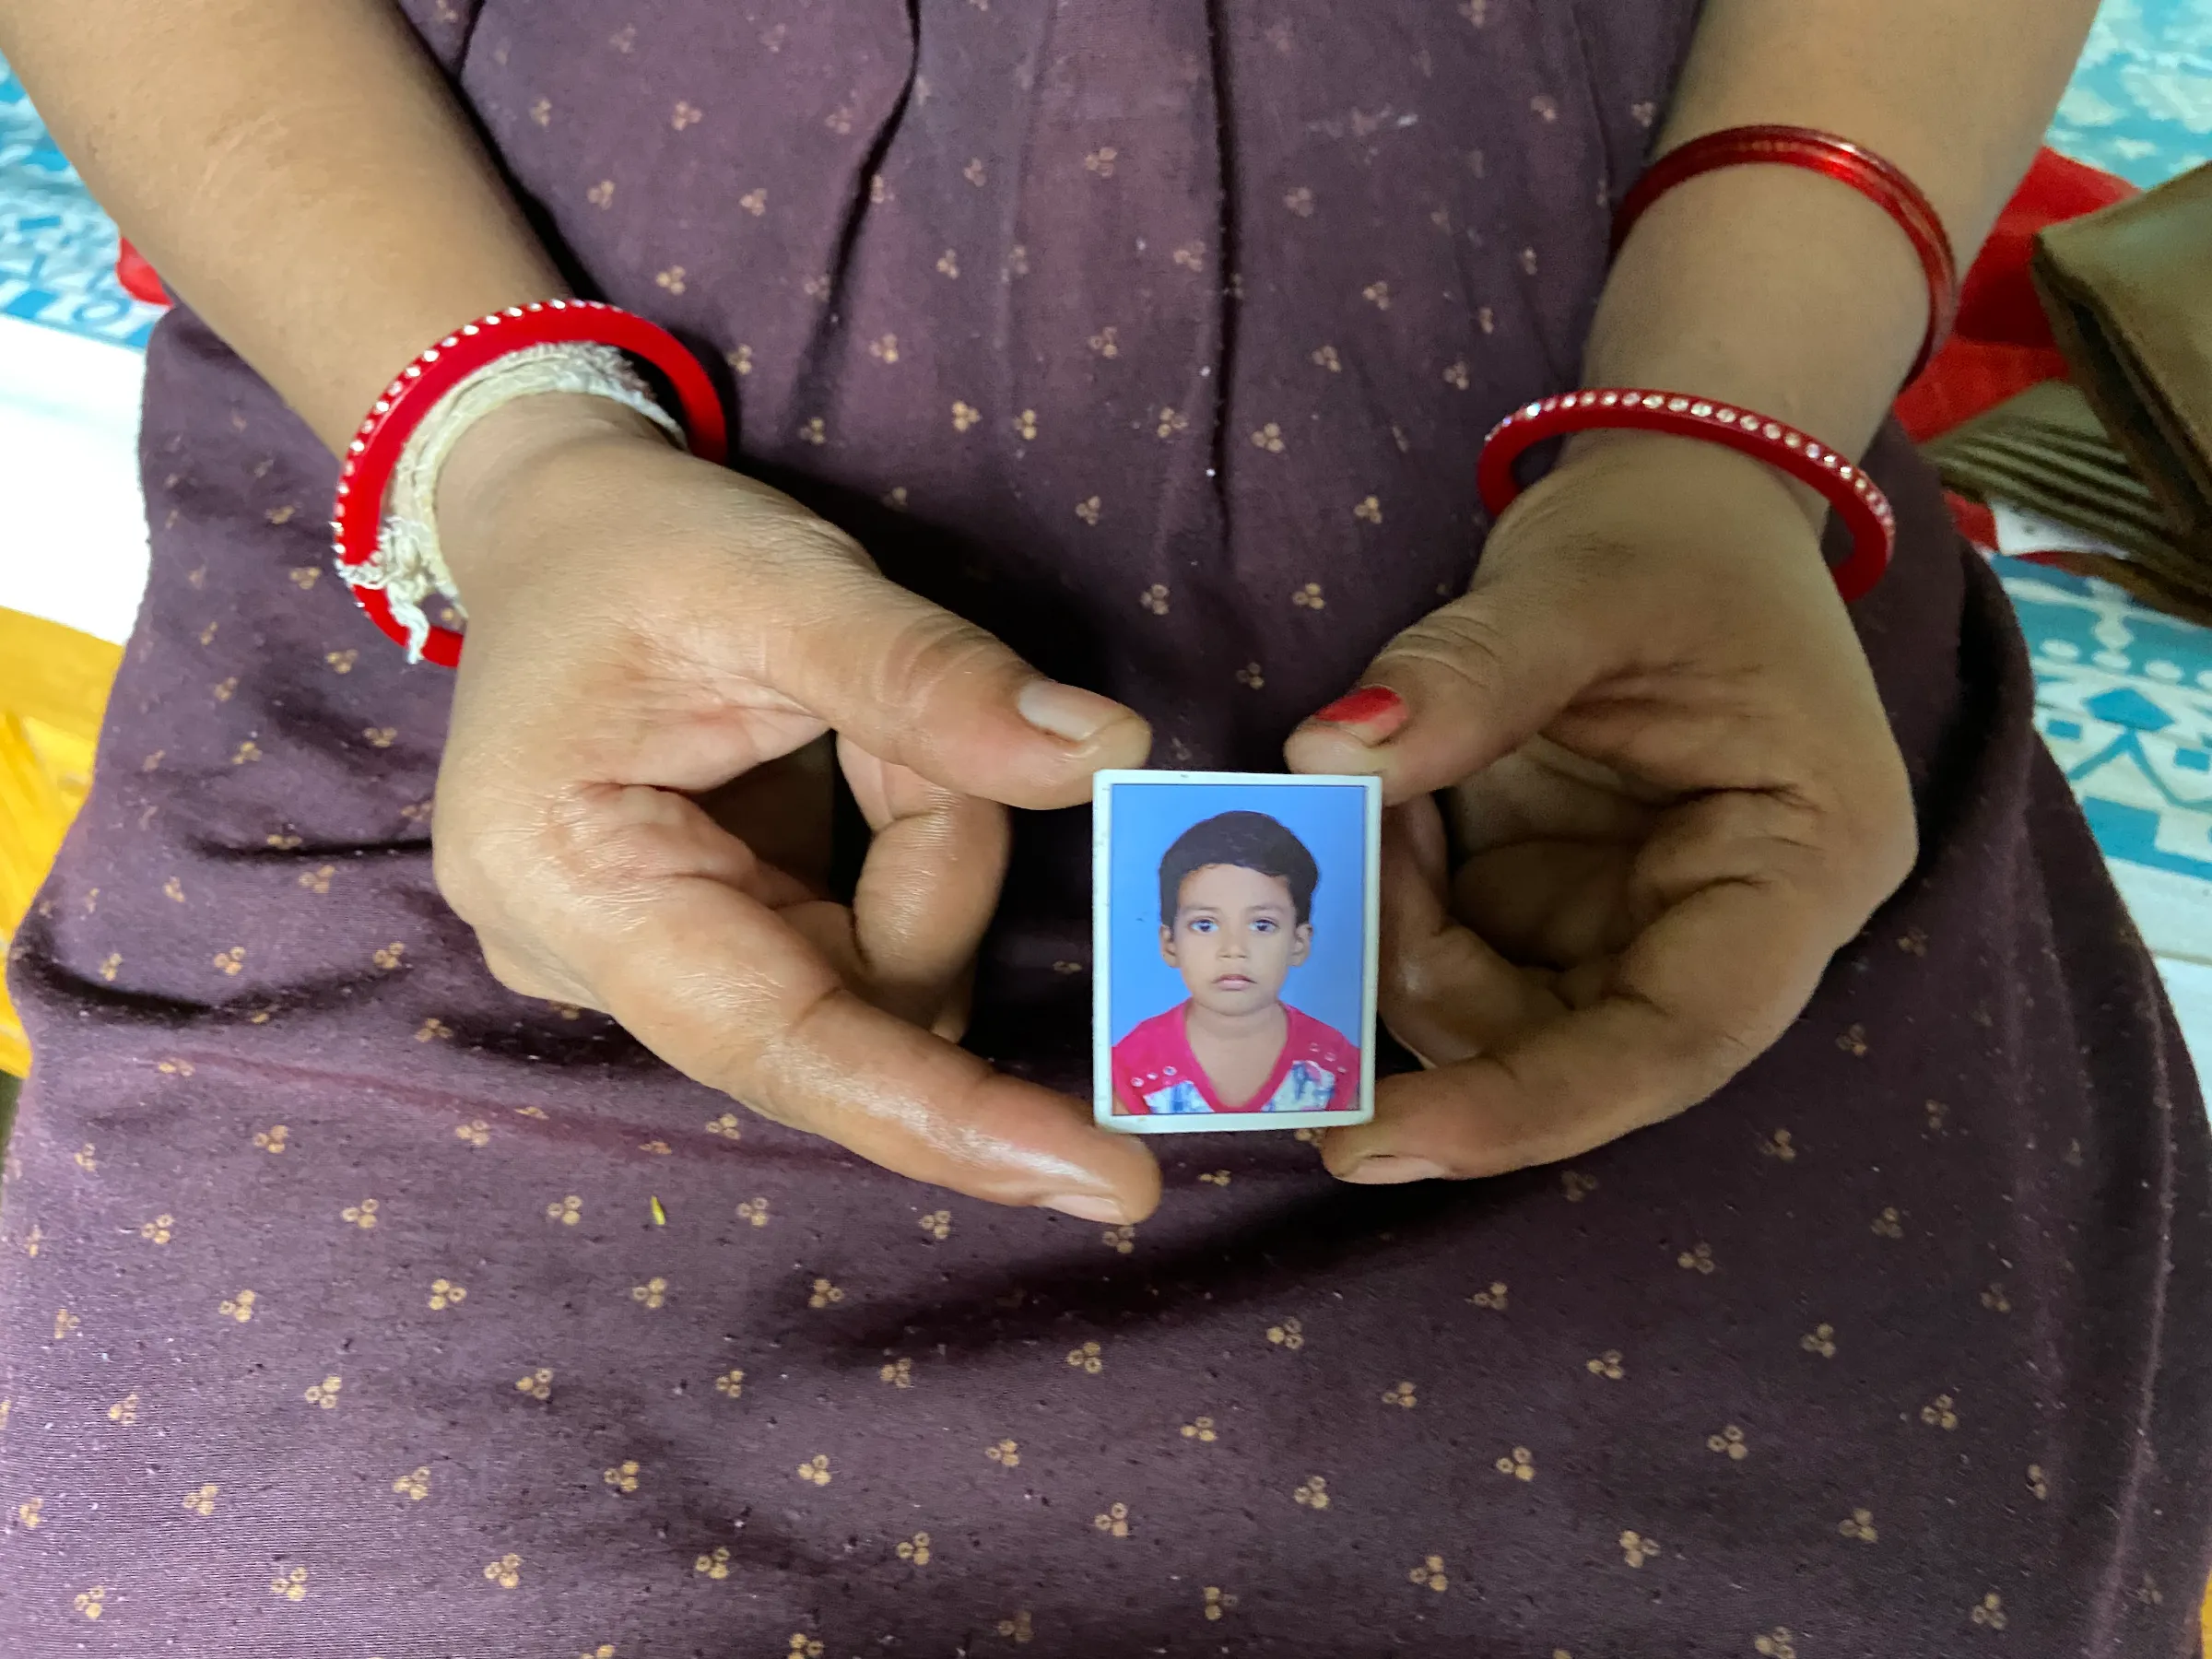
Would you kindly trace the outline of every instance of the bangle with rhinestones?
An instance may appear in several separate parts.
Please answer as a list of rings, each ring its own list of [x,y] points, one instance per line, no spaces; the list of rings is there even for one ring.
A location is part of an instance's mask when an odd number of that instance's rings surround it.
[[[386,489],[411,434],[457,386],[502,357],[535,347],[573,342],[607,346],[640,359],[664,376],[679,406],[692,454],[719,464],[726,453],[726,428],[719,398],[697,359],[666,331],[631,313],[600,301],[555,299],[510,307],[464,325],[423,351],[391,381],[346,447],[330,524],[339,573],[371,622],[411,653],[450,668],[459,662],[464,635],[451,628],[409,626],[397,616],[386,582],[383,512]]]
[[[1493,520],[1521,493],[1512,463],[1530,446],[1552,438],[1597,428],[1635,429],[1713,441],[1768,464],[1821,493],[1853,534],[1852,552],[1831,573],[1839,593],[1847,603],[1862,596],[1878,582],[1889,561],[1895,539],[1895,518],[1888,498],[1865,473],[1846,457],[1791,426],[1759,414],[1689,395],[1646,389],[1610,388],[1558,394],[1517,408],[1492,429],[1479,455],[1477,490]]]

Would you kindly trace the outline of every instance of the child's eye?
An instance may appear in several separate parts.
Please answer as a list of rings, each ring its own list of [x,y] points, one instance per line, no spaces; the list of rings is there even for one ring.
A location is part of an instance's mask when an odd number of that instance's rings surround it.
[[[1277,931],[1277,924],[1271,920],[1263,918],[1254,922],[1253,928],[1255,932],[1263,934],[1271,934]]]
[[[1211,918],[1194,918],[1188,924],[1190,932],[1200,934],[1209,934],[1215,930],[1216,924]]]

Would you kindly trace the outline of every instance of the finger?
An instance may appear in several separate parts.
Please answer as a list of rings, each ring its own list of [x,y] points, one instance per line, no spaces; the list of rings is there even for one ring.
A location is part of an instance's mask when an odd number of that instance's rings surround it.
[[[1387,1030],[1428,1066],[1448,1065],[1488,1051],[1559,1011],[1559,1003],[1453,918],[1444,900],[1448,849],[1434,799],[1424,796],[1385,814],[1382,859],[1379,1012]]]
[[[1376,775],[1383,780],[1385,800],[1393,803],[1449,785],[1497,761],[1537,733],[1609,665],[1603,635],[1610,624],[1603,607],[1583,603],[1577,584],[1521,565],[1477,582],[1465,596],[1431,613],[1391,641],[1362,678],[1361,689],[1320,712],[1293,733],[1285,751],[1292,771]]]
[[[860,967],[879,1006],[933,1029],[963,982],[996,907],[1010,844],[1006,809],[991,801],[942,789],[906,769],[892,767],[850,744],[841,744],[841,757],[856,799],[875,833],[854,894],[853,915]]]
[[[1635,850],[1622,845],[1547,840],[1501,846],[1467,860],[1453,877],[1452,909],[1454,916],[1511,960],[1523,965],[1559,969],[1623,949],[1648,917],[1633,917],[1625,900]]]
[[[780,620],[761,639],[763,678],[869,753],[947,789],[1032,810],[1067,806],[1088,800],[1093,771],[1141,765],[1150,751],[1151,730],[1140,717],[1111,699],[1044,677],[988,632],[860,567],[825,571],[818,565],[770,594],[750,595],[750,605]]]
[[[1376,1122],[1333,1135],[1325,1149],[1332,1169],[1353,1181],[1387,1182],[1433,1175],[1478,1176],[1570,1157],[1683,1110],[1710,1095],[1774,1041],[1806,1004],[1828,959],[1864,917],[1835,892],[1856,885],[1834,877],[1812,850],[1768,846],[1764,859],[1746,860],[1729,817],[1742,803],[1724,801],[1672,814],[1656,844],[1655,887],[1733,861],[1735,875],[1692,881],[1619,958],[1599,999],[1471,1059],[1382,1085]]]
[[[823,1135],[894,1171],[998,1203],[1053,1206],[1094,1218],[1131,1222],[1150,1212],[1159,1199],[1158,1168],[1140,1143],[1096,1128],[1080,1101],[996,1073],[979,1058],[867,1004],[845,987],[831,965],[771,908],[735,886],[681,866],[681,843],[624,821],[618,803],[602,803],[602,823],[579,822],[579,839],[601,850],[590,899],[559,907],[559,935],[551,941],[604,1008],[666,1062],[778,1121]]]

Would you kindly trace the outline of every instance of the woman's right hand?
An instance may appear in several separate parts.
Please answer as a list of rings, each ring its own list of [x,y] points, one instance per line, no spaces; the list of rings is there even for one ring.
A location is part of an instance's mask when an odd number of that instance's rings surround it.
[[[1159,1200],[1158,1167],[1140,1143],[1097,1129],[1081,1102],[1004,1075],[956,1045],[966,971],[996,901],[1006,849],[1005,806],[1051,809],[1087,800],[1094,771],[1142,763],[1150,732],[1134,712],[1101,697],[1045,679],[990,635],[883,579],[853,540],[776,490],[678,453],[629,411],[595,399],[547,394],[513,403],[471,429],[440,483],[441,538],[470,617],[436,798],[435,870],[443,896],[477,934],[492,973],[513,991],[604,1010],[671,1065],[775,1121],[828,1137],[893,1171],[982,1198],[1120,1223],[1142,1218]],[[874,836],[853,906],[836,905],[721,827],[694,798],[795,753],[830,731]]]

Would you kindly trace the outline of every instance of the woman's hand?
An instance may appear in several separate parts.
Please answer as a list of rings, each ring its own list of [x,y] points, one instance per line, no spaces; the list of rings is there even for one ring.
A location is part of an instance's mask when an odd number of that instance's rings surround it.
[[[1572,1156],[1695,1105],[1772,1044],[1807,1003],[1827,963],[1911,870],[1917,844],[1909,783],[1864,655],[1822,562],[1812,522],[1792,488],[1760,464],[1694,441],[1610,433],[1588,441],[1505,514],[1491,535],[1471,591],[1394,640],[1362,681],[1403,699],[1370,698],[1364,721],[1301,725],[1288,747],[1294,770],[1380,774],[1391,804],[1384,851],[1382,1018],[1430,1069],[1382,1084],[1374,1123],[1331,1133],[1325,1159],[1344,1179],[1370,1182],[1485,1175]]]
[[[970,961],[995,905],[1007,845],[1005,806],[1057,807],[1085,800],[1095,769],[1142,763],[1150,735],[1138,717],[1110,700],[1044,679],[990,636],[884,580],[852,539],[771,488],[680,454],[625,410],[592,399],[542,396],[510,406],[467,435],[440,485],[441,534],[470,619],[438,791],[435,869],[445,898],[477,932],[492,973],[513,991],[604,1009],[670,1064],[775,1120],[831,1138],[891,1170],[999,1203],[1053,1206],[1095,1219],[1137,1220],[1158,1202],[1159,1173],[1141,1145],[1098,1130],[1079,1102],[1006,1077],[957,1047]],[[828,731],[875,836],[851,907],[840,905],[723,826],[759,823],[798,853],[828,826],[819,741]]]

